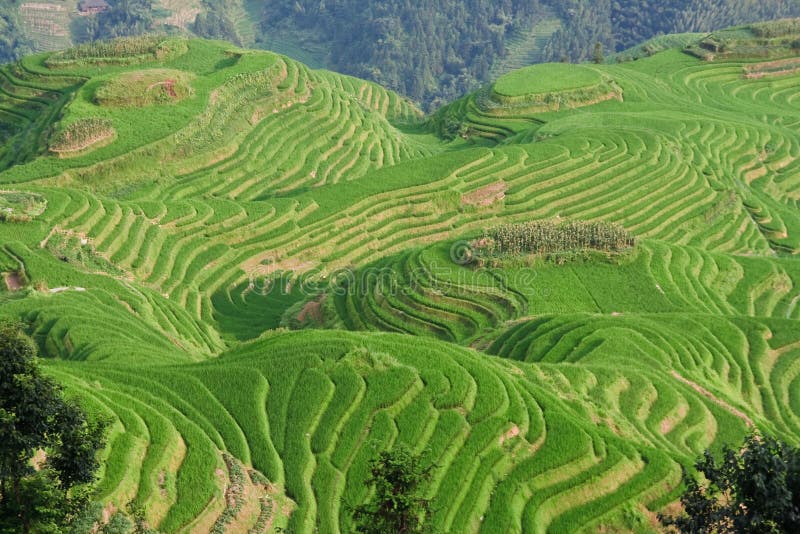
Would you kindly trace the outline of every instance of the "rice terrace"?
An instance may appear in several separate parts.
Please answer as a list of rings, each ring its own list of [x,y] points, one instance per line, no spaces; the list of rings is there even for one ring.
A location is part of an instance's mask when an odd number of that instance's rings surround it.
[[[430,509],[424,523],[435,532],[665,532],[661,517],[680,514],[684,474],[707,449],[718,455],[756,430],[796,447],[800,440],[800,22],[789,19],[676,38],[661,51],[593,64],[548,63],[522,67],[432,112],[373,82],[305,65],[286,56],[224,42],[172,35],[128,37],[26,56],[0,68],[0,317],[16,321],[37,345],[40,368],[93,416],[108,421],[86,532],[111,532],[115,521],[159,532],[355,532],[354,509],[373,499],[374,458],[403,445],[427,468],[421,494]]]

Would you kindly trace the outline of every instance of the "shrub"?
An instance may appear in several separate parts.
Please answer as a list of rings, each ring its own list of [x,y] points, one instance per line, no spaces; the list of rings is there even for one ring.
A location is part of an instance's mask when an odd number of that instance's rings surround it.
[[[370,462],[370,476],[367,483],[375,486],[375,495],[371,503],[357,507],[354,512],[357,533],[382,533],[386,532],[413,533],[429,531],[430,506],[429,501],[421,496],[424,485],[430,479],[431,467],[424,468],[419,458],[415,457],[407,447],[399,446],[395,450],[382,452]]]
[[[115,134],[111,121],[107,119],[97,118],[85,118],[71,123],[55,134],[50,143],[50,151],[60,155],[82,151],[101,141],[113,137]]]
[[[47,205],[46,199],[40,195],[32,193],[12,191],[0,191],[0,222],[28,222],[43,213]]]
[[[225,495],[226,507],[213,526],[211,532],[215,534],[222,534],[226,531],[226,527],[230,522],[234,520],[241,510],[244,504],[245,474],[237,460],[228,453],[223,453],[223,457],[229,472],[230,482],[226,489]]]

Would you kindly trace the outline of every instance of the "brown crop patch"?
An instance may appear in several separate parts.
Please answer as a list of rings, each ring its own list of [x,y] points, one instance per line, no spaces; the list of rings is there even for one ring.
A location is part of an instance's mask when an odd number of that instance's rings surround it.
[[[744,73],[743,77],[746,79],[758,79],[766,77],[786,76],[800,72],[800,58],[789,58],[752,64],[744,66]]]
[[[13,272],[9,273],[6,273],[4,277],[6,286],[8,290],[13,292],[21,290],[25,286],[25,282],[24,277],[21,273],[17,272]]]
[[[316,300],[306,303],[298,314],[296,318],[301,324],[308,322],[318,323],[316,324],[322,323],[323,319],[322,308],[320,300]]]
[[[508,187],[506,183],[502,181],[485,186],[466,194],[462,195],[461,200],[461,204],[465,206],[473,206],[484,207],[489,206],[504,199]]]
[[[173,104],[193,95],[194,91],[191,86],[192,75],[181,70],[155,68],[123,73],[107,81],[98,88],[94,96],[95,104],[106,107],[143,107],[155,105]]]

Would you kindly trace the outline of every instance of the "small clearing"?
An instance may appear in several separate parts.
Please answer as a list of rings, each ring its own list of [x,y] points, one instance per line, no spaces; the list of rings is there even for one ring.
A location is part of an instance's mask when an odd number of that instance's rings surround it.
[[[316,300],[306,303],[298,314],[296,318],[302,325],[308,321],[318,324],[321,323],[323,319],[321,303],[321,300]]]
[[[6,273],[4,277],[6,286],[8,290],[13,292],[21,290],[25,286],[24,280],[22,276],[19,272],[12,272],[10,273]]]
[[[521,430],[519,428],[515,423],[507,432],[500,436],[499,441],[499,445],[503,445],[507,441],[519,435]]]
[[[171,79],[153,83],[146,88],[147,91],[153,90],[152,89],[157,86],[163,86],[164,90],[170,97],[175,98],[179,98],[175,89],[176,80]]]
[[[489,206],[504,199],[508,187],[505,182],[501,181],[486,186],[466,194],[461,197],[461,204],[465,206],[473,206],[484,207]]]

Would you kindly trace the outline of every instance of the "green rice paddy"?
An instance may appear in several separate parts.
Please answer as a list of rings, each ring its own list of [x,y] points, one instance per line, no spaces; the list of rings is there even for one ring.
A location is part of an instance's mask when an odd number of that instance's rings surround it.
[[[531,94],[553,93],[589,87],[599,84],[601,80],[600,74],[589,67],[558,63],[549,63],[547,64],[539,64],[519,69],[502,76],[496,81],[493,87],[497,94],[508,97],[518,97]]]
[[[93,412],[113,420],[96,499],[121,510],[130,500],[144,506],[149,523],[163,532],[247,531],[350,532],[349,507],[369,499],[368,463],[379,451],[406,443],[435,469],[425,493],[432,501],[434,527],[443,532],[595,532],[602,528],[643,532],[657,530],[656,513],[672,508],[680,492],[681,469],[703,451],[738,441],[754,427],[796,444],[800,438],[800,215],[800,72],[751,58],[703,60],[675,48],[627,63],[590,66],[548,65],[500,78],[515,95],[548,94],[559,105],[542,109],[499,103],[488,91],[476,92],[425,118],[411,102],[370,82],[308,67],[283,56],[200,39],[120,49],[113,61],[82,53],[31,56],[0,70],[0,211],[26,214],[0,220],[0,315],[23,320],[42,351],[45,369]],[[612,222],[636,237],[636,247],[613,255],[594,250],[469,262],[461,249],[496,227],[536,220]],[[111,81],[134,79],[143,72],[186,73],[188,93],[161,106],[100,105],[96,95]],[[55,136],[82,120],[114,125],[114,137],[65,159],[47,151]],[[613,98],[574,99],[576,90],[599,82],[612,88]],[[122,83],[114,88],[136,100],[139,85]]]

